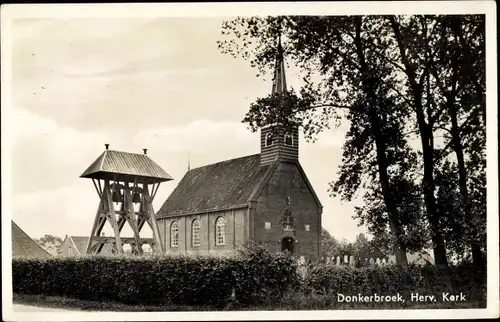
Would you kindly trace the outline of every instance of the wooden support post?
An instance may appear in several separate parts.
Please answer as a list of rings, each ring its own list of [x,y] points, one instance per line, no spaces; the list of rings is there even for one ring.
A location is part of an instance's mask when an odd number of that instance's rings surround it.
[[[86,255],[91,253],[91,246],[93,241],[93,237],[97,234],[100,234],[100,230],[102,229],[102,223],[101,225],[102,217],[102,216],[105,210],[105,198],[106,197],[101,194],[101,196],[93,226],[91,231],[90,238],[88,239],[85,251]]]
[[[101,200],[102,197],[102,193],[97,185],[96,180],[97,179],[92,179],[92,181],[99,197],[100,197]]]
[[[156,189],[154,185],[153,186],[151,200],[151,204],[154,199],[158,191],[160,184],[161,183],[157,183],[156,185]]]
[[[154,253],[163,253],[163,245],[161,241],[161,236],[160,236],[158,227],[153,208],[151,198],[149,194],[148,186],[145,183],[143,189],[143,194],[145,201],[146,209],[144,209],[146,220],[151,228],[153,234],[154,244],[152,248]]]
[[[115,175],[113,179],[106,180],[93,178],[93,184],[100,198],[98,207],[90,236],[85,249],[86,254],[99,253],[107,244],[112,244],[114,251],[118,253],[124,253],[123,244],[130,244],[134,254],[143,254],[142,245],[148,244],[152,247],[153,253],[164,252],[164,246],[161,241],[162,237],[159,230],[152,204],[153,200],[157,193],[160,183],[154,183],[151,187],[144,183],[138,183],[140,177],[135,178],[132,187],[129,185],[132,183],[126,180],[122,184],[118,182],[119,178]],[[122,204],[119,210],[115,210],[113,198],[115,191],[120,191],[123,190],[123,195]],[[152,230],[153,238],[140,238],[140,232],[146,221]],[[107,220],[113,229],[114,236],[101,236],[101,232]],[[119,236],[123,228],[127,222],[133,230],[133,237],[125,237]],[[140,195],[141,210],[136,212],[134,206],[134,197],[136,193]]]
[[[133,205],[133,197],[130,191],[127,183],[124,190],[124,207],[125,213],[124,217],[129,224],[134,234],[135,246],[138,254],[143,254],[142,247],[139,232],[137,225],[137,221],[135,217],[135,213]]]
[[[120,233],[118,225],[116,218],[116,214],[113,205],[112,197],[111,192],[108,181],[106,179],[105,183],[104,192],[106,194],[107,198],[108,207],[108,211],[106,214],[107,218],[109,221],[113,229],[115,236],[115,243],[116,249],[119,254],[123,254],[123,249],[120,237]]]

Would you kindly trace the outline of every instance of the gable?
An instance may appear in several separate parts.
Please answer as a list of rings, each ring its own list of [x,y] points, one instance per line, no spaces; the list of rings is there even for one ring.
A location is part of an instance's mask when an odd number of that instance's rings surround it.
[[[54,257],[51,255],[40,246],[30,237],[16,224],[11,220],[12,228],[12,258],[33,259],[46,259]]]
[[[171,194],[164,203],[157,214],[157,218],[180,215],[184,215],[209,212],[247,207],[249,201],[255,189],[263,179],[271,165],[260,165],[260,154],[248,156],[225,161],[189,170]]]
[[[71,237],[72,246],[76,248],[76,249],[80,255],[84,255],[86,250],[87,242],[88,244],[89,237],[75,236],[71,236],[70,239]],[[103,254],[111,254],[113,249],[113,245],[108,243],[106,243],[102,249],[100,253]]]
[[[86,246],[89,239],[88,237],[84,237],[70,236],[71,240],[74,246],[80,255],[81,254],[85,254]]]
[[[266,179],[256,190],[252,196],[253,200],[260,196],[262,192],[268,183],[272,176],[276,177],[275,173],[280,165],[282,167],[286,165],[289,166],[293,165],[293,166],[297,172],[294,176],[297,180],[298,178],[300,182],[296,182],[291,184],[303,184],[307,189],[310,193],[316,204],[318,209],[322,209],[322,205],[313,188],[309,180],[308,179],[306,174],[302,167],[298,161],[292,161],[290,162],[275,162],[272,167],[273,167],[272,172]],[[294,180],[294,178],[287,176],[280,176],[279,180]]]

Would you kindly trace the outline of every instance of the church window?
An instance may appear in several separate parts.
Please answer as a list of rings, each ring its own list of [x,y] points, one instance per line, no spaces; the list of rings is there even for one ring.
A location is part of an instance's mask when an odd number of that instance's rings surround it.
[[[171,225],[171,247],[178,247],[179,243],[179,227],[178,223],[174,221]]]
[[[225,222],[224,218],[220,217],[216,219],[216,245],[225,245]]]
[[[289,133],[286,133],[284,136],[284,141],[286,146],[293,146],[294,144],[293,136]]]
[[[273,145],[273,138],[272,133],[267,133],[265,136],[265,145],[266,147],[269,146]]]
[[[192,223],[192,246],[200,246],[200,225],[199,221],[195,219]]]

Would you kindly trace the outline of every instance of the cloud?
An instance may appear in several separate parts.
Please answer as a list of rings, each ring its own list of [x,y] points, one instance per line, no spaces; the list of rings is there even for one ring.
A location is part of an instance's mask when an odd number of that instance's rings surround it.
[[[66,126],[61,126],[53,120],[36,114],[21,108],[12,108],[10,118],[12,123],[10,137],[13,144],[12,158],[13,182],[14,191],[18,193],[43,190],[68,185],[83,172],[88,165],[96,158],[103,148],[103,144],[110,137],[104,132],[82,132]]]
[[[220,36],[220,19],[201,19],[167,18],[162,19],[34,19],[16,20],[13,26],[12,60],[12,109],[11,116],[13,147],[13,196],[15,200],[14,218],[30,235],[57,234],[88,234],[94,218],[97,199],[91,183],[78,177],[103,151],[105,143],[110,143],[112,149],[142,153],[142,148],[150,149],[148,154],[177,180],[162,186],[155,202],[156,210],[186,172],[189,151],[191,168],[259,152],[259,134],[250,132],[240,121],[255,97],[268,95],[271,84],[255,78],[255,71],[244,61],[220,54],[215,42]],[[327,182],[334,178],[339,158],[339,148],[343,141],[343,131],[332,130],[321,133],[316,143],[308,144],[301,140],[301,161],[325,206],[324,224],[328,227],[340,227],[337,234],[350,234],[356,230],[350,217],[352,210],[349,206],[341,207],[326,195]],[[289,85],[295,85],[296,77],[291,77]]]
[[[20,108],[13,108],[11,111],[11,122],[18,126],[12,126],[11,138],[13,139],[15,145],[21,145],[36,142],[40,150],[43,154],[58,160],[61,162],[72,163],[80,159],[98,146],[102,146],[103,142],[102,138],[106,137],[106,132],[82,132],[66,126],[59,126],[57,122],[52,119],[41,116],[27,110]],[[38,152],[31,150],[29,153]]]
[[[212,150],[223,149],[231,146],[235,147],[242,144],[250,144],[258,141],[255,136],[259,134],[251,133],[243,123],[227,121],[217,121],[206,119],[199,119],[185,125],[158,128],[141,131],[133,140],[135,142],[147,142],[153,146],[165,148],[169,151],[182,151],[201,152],[206,151],[208,147]]]
[[[22,227],[31,237],[42,236],[47,233],[62,236],[66,234],[89,234],[93,220],[97,207],[97,196],[92,186],[89,182],[80,182],[74,185],[60,187],[50,190],[31,192],[16,195],[13,199],[12,219]]]

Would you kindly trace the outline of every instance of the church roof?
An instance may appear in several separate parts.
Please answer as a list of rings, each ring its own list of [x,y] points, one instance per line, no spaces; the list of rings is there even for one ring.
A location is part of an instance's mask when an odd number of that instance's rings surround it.
[[[87,169],[80,177],[85,178],[91,178],[113,180],[115,175],[119,178],[128,178],[131,182],[137,177],[143,177],[144,181],[150,183],[154,183],[173,180],[171,176],[157,164],[145,154],[139,154],[110,150],[105,150]]]
[[[15,223],[11,220],[12,228],[12,259],[48,259],[54,257],[46,251],[40,246]]]
[[[259,187],[269,169],[274,165],[260,165],[260,154],[256,154],[225,161],[189,170],[168,198],[158,212],[157,218],[179,215],[183,215],[223,210],[241,208],[246,207],[254,192]]]

